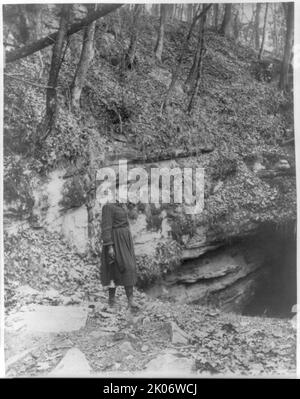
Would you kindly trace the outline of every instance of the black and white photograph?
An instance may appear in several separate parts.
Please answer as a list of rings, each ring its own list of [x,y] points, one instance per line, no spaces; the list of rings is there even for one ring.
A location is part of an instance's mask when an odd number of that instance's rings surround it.
[[[5,2],[1,4],[2,154],[2,294],[1,336],[5,378],[56,377],[93,377],[107,380],[106,393],[137,394],[137,387],[130,385],[130,378],[198,378],[297,378],[297,242],[296,137],[297,122],[295,77],[300,65],[300,43],[295,34],[298,3],[286,1],[239,1],[231,2],[84,2]],[[196,385],[165,383],[163,392],[196,395]],[[109,382],[119,377],[128,379],[127,387],[114,386]]]

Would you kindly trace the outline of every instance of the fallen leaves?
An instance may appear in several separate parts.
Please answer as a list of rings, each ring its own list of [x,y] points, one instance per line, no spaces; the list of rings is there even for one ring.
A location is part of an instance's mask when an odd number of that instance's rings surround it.
[[[117,290],[117,307],[112,311],[107,305],[107,294],[100,285],[97,265],[80,258],[54,235],[47,233],[23,232],[24,243],[20,244],[19,252],[34,262],[42,256],[47,267],[42,269],[41,274],[45,281],[38,275],[29,274],[28,279],[23,268],[18,268],[12,255],[12,264],[17,278],[8,277],[7,302],[7,312],[13,315],[21,311],[34,311],[36,305],[57,308],[62,305],[71,310],[77,303],[86,307],[88,315],[86,323],[80,330],[50,335],[43,338],[47,344],[40,348],[41,337],[36,336],[33,343],[22,330],[16,330],[17,324],[13,326],[8,324],[6,334],[8,338],[6,351],[10,354],[7,370],[9,376],[36,375],[47,375],[58,363],[69,349],[76,347],[83,353],[93,370],[97,371],[114,370],[121,373],[126,371],[135,372],[142,371],[151,359],[155,359],[165,350],[187,360],[188,364],[194,364],[195,372],[201,376],[222,375],[269,375],[280,374],[288,375],[295,373],[296,333],[288,319],[253,318],[221,312],[219,309],[161,301],[149,297],[135,289],[134,297],[141,310],[135,316],[127,311],[127,301],[123,288]],[[34,241],[34,257],[26,243],[29,238]],[[12,350],[18,341],[23,343],[17,350]],[[31,350],[36,344],[39,348]],[[174,361],[173,365],[178,364],[178,360]],[[60,284],[58,277],[64,282]]]

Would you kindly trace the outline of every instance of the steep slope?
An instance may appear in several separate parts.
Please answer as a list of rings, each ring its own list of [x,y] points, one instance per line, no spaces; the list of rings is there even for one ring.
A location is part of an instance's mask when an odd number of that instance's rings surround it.
[[[87,253],[91,241],[99,239],[101,214],[97,196],[91,213],[87,193],[89,187],[88,172],[125,158],[148,168],[168,158],[167,166],[196,166],[205,168],[205,194],[204,212],[191,219],[181,207],[165,204],[159,210],[152,206],[137,206],[131,210],[131,223],[135,236],[140,268],[141,285],[145,285],[179,265],[182,260],[196,258],[231,241],[252,235],[265,226],[294,225],[296,213],[294,145],[281,145],[293,136],[293,119],[291,98],[285,97],[277,91],[276,82],[267,83],[256,79],[252,66],[257,66],[255,55],[252,50],[231,42],[212,31],[206,32],[207,50],[203,68],[204,74],[197,103],[191,114],[186,113],[188,98],[185,82],[191,64],[196,41],[195,36],[185,54],[182,72],[165,110],[161,113],[161,104],[171,79],[171,72],[178,58],[182,41],[186,31],[186,23],[167,25],[162,65],[157,64],[153,56],[157,19],[142,16],[135,63],[130,70],[121,62],[123,51],[128,47],[130,32],[129,19],[112,16],[98,23],[96,31],[95,57],[89,71],[81,102],[81,111],[74,113],[70,110],[69,89],[78,59],[81,39],[79,34],[72,37],[63,62],[59,85],[60,111],[56,133],[45,140],[42,147],[32,152],[35,136],[41,134],[39,126],[44,112],[45,90],[38,85],[45,85],[50,58],[50,50],[44,50],[42,58],[37,54],[7,66],[6,73],[15,77],[5,77],[5,194],[7,223],[18,217],[28,218],[34,227],[42,227],[62,233],[81,253]],[[179,148],[181,157],[176,157]],[[91,225],[94,232],[89,235]]]

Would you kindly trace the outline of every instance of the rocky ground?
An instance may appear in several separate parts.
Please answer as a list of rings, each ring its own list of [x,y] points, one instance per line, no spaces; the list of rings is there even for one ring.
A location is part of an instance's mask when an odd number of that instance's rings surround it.
[[[5,338],[7,376],[96,375],[114,375],[132,373],[136,375],[163,373],[178,374],[189,373],[201,376],[232,375],[278,375],[291,376],[295,374],[295,365],[296,343],[295,330],[289,320],[239,316],[232,314],[219,313],[218,310],[189,305],[176,305],[149,299],[145,294],[136,292],[136,296],[141,309],[136,315],[130,315],[127,310],[124,294],[120,292],[118,296],[119,308],[113,311],[107,308],[105,295],[99,286],[99,299],[93,303],[82,302],[78,305],[57,306],[53,305],[42,305],[36,309],[33,305],[24,305],[19,312],[11,312],[6,321],[6,334]],[[50,315],[49,307],[53,308]],[[63,325],[60,318],[64,318]],[[27,317],[30,312],[32,317]]]
[[[233,375],[264,376],[294,376],[296,372],[296,330],[294,320],[242,316],[231,313],[223,313],[216,309],[192,305],[175,304],[151,298],[141,291],[135,290],[135,297],[141,309],[135,314],[130,314],[127,309],[125,294],[120,287],[117,292],[118,306],[113,310],[107,307],[107,294],[100,285],[97,264],[80,258],[57,237],[46,233],[31,233],[31,242],[35,242],[36,258],[28,256],[28,248],[23,237],[22,243],[7,251],[6,284],[5,356],[6,360],[6,372],[8,377],[20,376],[89,375],[95,376],[138,375],[148,376],[157,374],[207,376]],[[26,257],[33,268],[38,252],[43,253],[51,264],[41,268],[44,272],[22,271]],[[15,278],[10,273],[13,269]]]

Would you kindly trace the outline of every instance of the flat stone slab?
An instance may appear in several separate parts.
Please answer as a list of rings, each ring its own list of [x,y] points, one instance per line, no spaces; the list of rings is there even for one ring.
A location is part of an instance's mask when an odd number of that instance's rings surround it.
[[[48,376],[55,377],[85,377],[91,375],[91,368],[84,354],[77,348],[71,348],[66,354],[53,371],[48,374]]]
[[[6,326],[7,330],[14,331],[25,330],[29,332],[37,332],[54,333],[75,331],[85,326],[89,308],[80,306],[54,306],[34,305],[30,311],[20,312],[11,315],[6,318]]]

